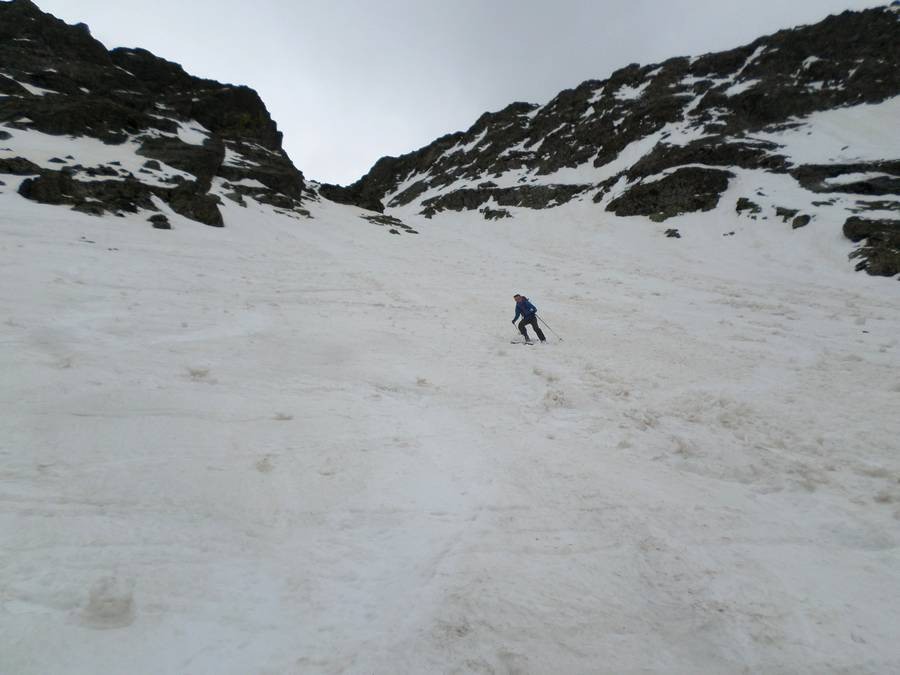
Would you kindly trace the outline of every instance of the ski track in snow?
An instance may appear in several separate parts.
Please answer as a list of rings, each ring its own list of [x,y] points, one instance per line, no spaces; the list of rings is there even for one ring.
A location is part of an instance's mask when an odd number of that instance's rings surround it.
[[[900,669],[896,648],[900,632],[900,417],[900,299],[896,281],[854,274],[838,227],[820,218],[798,232],[774,219],[753,222],[731,214],[731,193],[719,211],[652,224],[642,219],[612,219],[590,203],[576,202],[544,213],[513,209],[516,219],[487,223],[477,213],[441,215],[429,221],[395,211],[422,234],[396,237],[359,219],[356,208],[312,204],[313,220],[286,219],[249,200],[249,210],[225,202],[226,229],[209,228],[168,213],[173,231],[153,231],[143,216],[103,219],[26,202],[11,184],[0,188],[0,393],[5,408],[0,428],[0,673],[303,673],[888,672]],[[510,344],[514,292],[524,292],[565,341],[525,348]],[[670,225],[682,228],[681,241],[661,236]]]

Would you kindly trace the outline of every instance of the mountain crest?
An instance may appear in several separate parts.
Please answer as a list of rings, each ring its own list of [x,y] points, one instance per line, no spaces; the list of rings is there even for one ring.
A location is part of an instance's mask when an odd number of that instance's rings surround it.
[[[160,201],[181,215],[218,227],[224,223],[219,209],[224,197],[246,206],[248,198],[271,205],[286,213],[303,214],[302,199],[312,194],[282,148],[282,136],[257,93],[248,87],[227,85],[189,75],[182,67],[142,49],[107,49],[92,37],[84,24],[72,26],[42,11],[29,0],[0,3],[0,123],[0,172],[28,176],[19,189],[23,196],[48,204],[65,204],[92,214],[157,210]]]
[[[467,131],[449,134],[412,153],[380,159],[366,175],[349,187],[323,186],[322,194],[334,200],[380,211],[393,210],[432,217],[442,212],[479,209],[487,219],[512,215],[511,208],[550,208],[575,200],[590,200],[616,216],[647,216],[659,222],[681,214],[715,209],[728,189],[755,176],[776,173],[808,196],[790,205],[811,217],[847,217],[867,209],[887,218],[900,211],[900,148],[897,98],[900,93],[900,26],[897,2],[893,6],[831,16],[817,24],[781,31],[736,49],[692,58],[680,57],[645,66],[631,64],[614,72],[605,80],[590,80],[560,93],[543,106],[519,102],[480,117]],[[850,137],[827,153],[799,150],[801,137],[814,132],[806,123],[817,117],[844,110],[849,134],[872,113],[884,123],[880,133],[886,142],[874,145]],[[900,273],[900,252],[892,251],[897,263],[886,269]],[[739,196],[765,201],[750,184],[748,194]],[[773,218],[780,204],[766,205]],[[818,213],[831,205],[831,215]]]

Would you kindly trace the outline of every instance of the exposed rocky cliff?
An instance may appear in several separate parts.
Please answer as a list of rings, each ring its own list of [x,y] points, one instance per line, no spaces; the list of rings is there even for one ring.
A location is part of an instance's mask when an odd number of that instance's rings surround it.
[[[737,174],[779,174],[807,195],[805,203],[776,204],[760,184],[734,202],[751,201],[757,210],[738,208],[750,219],[775,217],[779,208],[796,211],[794,226],[816,217],[812,210],[831,206],[845,210],[844,218],[858,211],[877,211],[880,218],[900,210],[900,106],[900,5],[832,16],[815,25],[785,30],[730,51],[692,58],[682,57],[646,66],[628,65],[604,80],[588,81],[561,93],[544,106],[517,102],[498,112],[484,114],[466,131],[447,135],[410,154],[381,158],[365,176],[349,187],[322,186],[324,197],[378,211],[397,209],[431,216],[446,210],[479,209],[487,219],[510,215],[508,207],[548,208],[576,199],[593,200],[604,210],[620,216],[642,215],[661,221],[677,215],[716,208]],[[812,123],[832,124],[831,118],[816,118],[817,114],[841,110],[866,112],[875,109],[877,103],[884,119],[871,148],[837,147],[831,153],[798,151],[798,138],[825,133]],[[900,273],[900,253],[887,237],[868,245],[879,249],[878,265],[867,265],[864,249],[860,268],[890,275]],[[843,123],[851,126],[861,122],[849,113]]]
[[[105,49],[83,24],[72,26],[42,11],[29,0],[0,3],[0,173],[28,176],[19,187],[21,195],[44,203],[70,205],[79,210],[98,214],[156,208],[160,200],[180,215],[217,227],[223,224],[219,206],[225,197],[244,205],[249,197],[290,213],[303,213],[302,201],[310,192],[302,176],[282,149],[280,132],[256,92],[246,87],[227,85],[191,76],[179,66],[141,49]]]
[[[485,113],[467,131],[449,134],[412,153],[380,159],[367,174],[351,186],[321,185],[319,195],[384,214],[367,219],[395,234],[417,232],[401,220],[411,214],[430,217],[448,210],[478,210],[487,221],[514,217],[518,209],[546,209],[577,201],[594,206],[600,218],[640,216],[659,222],[686,214],[727,211],[747,220],[771,220],[797,229],[827,221],[860,246],[852,253],[856,268],[887,277],[900,272],[900,37],[900,4],[832,16],[817,24],[778,32],[731,51],[643,66],[634,64],[562,92],[544,105],[516,102],[497,112]],[[224,224],[220,207],[227,199],[246,207],[256,201],[293,216],[304,214],[303,200],[318,197],[281,148],[281,134],[254,90],[193,77],[177,65],[139,49],[105,49],[83,24],[71,26],[45,13],[29,0],[0,1],[0,190],[16,190],[26,198],[97,214],[169,208],[180,215],[215,226]],[[167,219],[157,214],[152,227],[168,228]]]

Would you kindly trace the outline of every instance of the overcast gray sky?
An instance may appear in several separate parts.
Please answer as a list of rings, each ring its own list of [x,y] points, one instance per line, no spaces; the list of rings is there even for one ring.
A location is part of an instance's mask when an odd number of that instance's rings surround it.
[[[367,171],[379,157],[411,151],[446,133],[468,128],[483,111],[499,109],[516,100],[544,103],[561,90],[591,78],[602,79],[624,64],[658,62],[672,56],[700,54],[739,46],[778,29],[815,22],[832,13],[889,4],[882,0],[303,0],[35,0],[41,8],[71,23],[84,22],[107,47],[142,47],[183,65],[189,73],[257,89],[283,133],[285,149],[308,178],[348,184]]]

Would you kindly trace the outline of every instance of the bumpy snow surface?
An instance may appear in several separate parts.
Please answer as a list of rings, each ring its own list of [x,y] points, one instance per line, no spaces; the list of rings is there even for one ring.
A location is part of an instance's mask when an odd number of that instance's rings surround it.
[[[486,223],[478,213],[403,218],[421,233],[395,236],[344,205],[310,204],[313,220],[285,217],[251,201],[248,210],[224,200],[225,229],[209,228],[168,213],[173,231],[153,230],[142,215],[99,218],[28,202],[15,193],[20,178],[4,176],[0,208],[0,672],[13,674],[96,673],[883,673],[900,671],[900,290],[897,281],[854,273],[845,258],[853,246],[821,218],[796,231],[777,219],[752,220],[732,214],[738,184],[718,211],[656,223],[607,215],[588,199],[542,213],[511,209],[515,218]],[[513,292],[528,294],[554,331],[545,345],[513,345]],[[680,227],[681,240],[662,236],[668,227]]]

